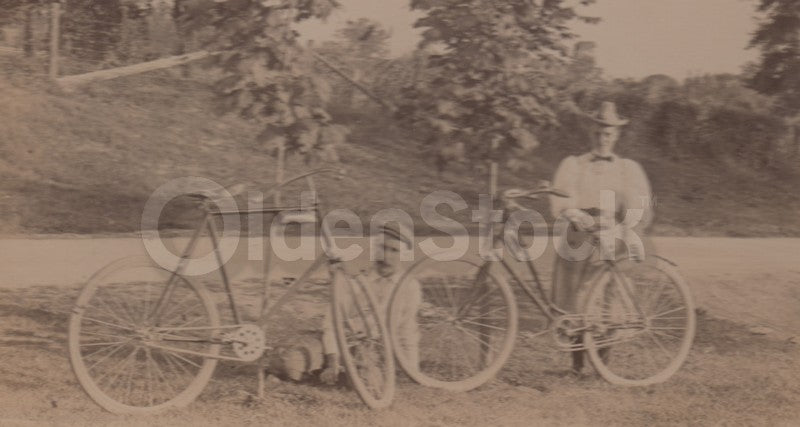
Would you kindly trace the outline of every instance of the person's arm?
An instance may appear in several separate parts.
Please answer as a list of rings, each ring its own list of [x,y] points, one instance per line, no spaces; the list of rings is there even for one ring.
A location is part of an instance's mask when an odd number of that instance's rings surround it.
[[[417,315],[422,303],[422,296],[420,284],[417,280],[411,278],[411,282],[405,284],[403,289],[402,298],[397,302],[401,304],[400,309],[400,323],[398,327],[398,337],[402,347],[399,351],[403,351],[406,358],[413,366],[418,367],[419,363],[419,344],[420,338],[419,329],[417,321]]]
[[[329,304],[325,316],[323,323],[323,334],[322,338],[323,350],[326,355],[331,354],[338,354],[338,349],[335,335],[335,331],[333,321],[333,314],[332,312],[333,308],[332,304]]]
[[[550,201],[551,213],[556,221],[562,216],[568,220],[575,226],[582,229],[586,229],[594,225],[594,219],[588,214],[578,208],[578,177],[580,174],[578,158],[574,156],[570,156],[562,160],[554,175],[552,187],[563,192],[569,197],[560,197],[553,195],[550,196]]]
[[[628,248],[629,256],[636,260],[643,261],[652,247],[646,236],[646,230],[652,222],[654,216],[652,195],[649,181],[643,169],[636,161],[626,160],[625,170],[626,176],[625,208],[626,212],[622,224],[623,238]]]
[[[323,328],[322,340],[323,352],[325,356],[325,368],[320,375],[320,380],[325,383],[330,384],[335,384],[339,378],[340,368],[339,351],[337,342],[333,316],[333,298],[330,302],[323,321],[322,330]],[[339,303],[343,305],[343,313],[349,312],[350,305],[347,299]]]
[[[550,204],[551,212],[554,218],[558,218],[562,214],[564,210],[577,207],[576,189],[577,185],[578,166],[577,157],[573,156],[569,156],[561,161],[554,175],[552,187],[565,193],[569,197],[561,197],[550,195]]]
[[[626,228],[638,233],[643,233],[652,222],[653,218],[653,205],[651,189],[648,179],[643,169],[637,162],[626,159],[626,183],[627,187],[625,197],[625,207],[627,210],[636,209],[641,209],[641,218],[638,214],[634,215],[628,212],[623,220],[623,224]]]

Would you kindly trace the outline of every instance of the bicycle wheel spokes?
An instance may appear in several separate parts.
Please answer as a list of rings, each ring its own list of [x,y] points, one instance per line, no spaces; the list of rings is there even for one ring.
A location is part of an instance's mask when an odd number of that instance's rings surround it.
[[[188,403],[201,391],[213,371],[216,360],[186,353],[193,352],[212,356],[219,352],[219,345],[212,342],[219,322],[215,307],[204,291],[185,279],[151,264],[148,259],[132,258],[112,264],[94,276],[82,291],[70,321],[70,349],[71,361],[79,380],[91,397],[105,408],[113,412],[146,412],[168,406]],[[168,301],[160,299],[170,287]],[[161,300],[161,316],[155,316]],[[199,327],[171,331],[186,326]]]
[[[362,340],[351,347],[351,353],[354,358],[359,377],[363,379],[364,384],[369,392],[374,398],[378,399],[383,396],[387,382],[382,371],[381,367],[386,365],[385,355],[386,353],[381,343],[374,340]]]
[[[643,263],[630,267],[621,275],[609,281],[589,297],[593,302],[586,308],[600,320],[602,334],[591,334],[591,341],[601,343],[606,340],[611,344],[610,356],[592,358],[599,372],[611,382],[627,385],[644,385],[666,380],[678,369],[685,359],[693,339],[695,326],[695,315],[687,287],[675,270],[658,263]],[[590,354],[597,356],[597,349],[590,348]]]
[[[477,387],[490,379],[500,368],[510,353],[516,331],[516,306],[507,284],[488,272],[488,267],[468,260],[438,261],[428,259],[414,265],[396,291],[392,302],[391,313],[392,334],[398,360],[409,375],[417,381],[425,385],[461,391]],[[403,293],[413,293],[413,287],[419,287],[421,302],[416,311],[416,322],[419,332],[418,355],[409,355],[409,345],[398,338],[398,330],[415,313],[401,307]]]
[[[347,373],[354,387],[363,401],[372,408],[387,407],[393,399],[395,383],[395,369],[393,355],[385,323],[379,306],[365,285],[356,279],[352,279],[340,272],[335,274],[334,291],[334,317],[339,347]]]

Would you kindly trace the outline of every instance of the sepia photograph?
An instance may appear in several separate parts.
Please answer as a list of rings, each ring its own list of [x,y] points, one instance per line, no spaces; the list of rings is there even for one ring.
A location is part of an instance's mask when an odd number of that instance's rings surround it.
[[[0,426],[23,426],[788,426],[800,424],[800,0],[0,0]]]

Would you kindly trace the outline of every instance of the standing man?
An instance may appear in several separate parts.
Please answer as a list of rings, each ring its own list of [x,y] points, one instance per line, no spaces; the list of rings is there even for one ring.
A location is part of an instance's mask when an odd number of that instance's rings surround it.
[[[569,198],[551,197],[550,201],[552,213],[555,218],[565,217],[571,224],[558,248],[553,275],[552,301],[560,308],[570,313],[576,313],[578,309],[578,291],[586,277],[585,273],[592,257],[577,249],[592,238],[588,230],[596,224],[615,224],[631,258],[641,260],[644,256],[643,232],[652,220],[650,185],[644,171],[637,162],[620,157],[614,153],[614,147],[619,138],[621,127],[627,124],[629,120],[618,117],[614,102],[603,102],[598,111],[589,117],[593,120],[591,151],[578,156],[569,156],[560,163],[553,180],[553,186],[565,192]],[[583,351],[573,351],[572,371],[579,375],[584,364]],[[580,344],[580,336],[574,341]]]

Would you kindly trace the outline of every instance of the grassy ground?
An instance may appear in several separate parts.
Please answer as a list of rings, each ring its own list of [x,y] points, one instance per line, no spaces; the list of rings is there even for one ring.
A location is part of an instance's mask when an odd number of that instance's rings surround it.
[[[0,146],[0,233],[84,233],[138,231],[143,204],[155,188],[175,177],[192,176],[206,177],[226,186],[242,181],[261,191],[273,182],[275,161],[256,146],[254,126],[237,118],[220,116],[213,113],[213,95],[207,83],[170,74],[151,73],[93,85],[68,95],[46,85],[32,86],[0,80],[0,126],[4,131]],[[668,160],[656,153],[639,153],[632,156],[642,162],[650,176],[657,199],[655,233],[665,235],[800,236],[800,216],[788,214],[800,210],[800,197],[794,189],[800,181],[796,176],[741,170],[701,159]],[[435,190],[455,190],[474,208],[478,193],[486,191],[486,173],[478,168],[454,165],[440,177],[431,158],[411,130],[398,129],[393,123],[375,113],[359,118],[351,115],[342,119],[352,124],[353,132],[348,145],[341,150],[342,165],[350,170],[353,182],[321,182],[321,190],[333,206],[352,209],[363,218],[383,208],[401,208],[419,221],[419,204],[424,196]],[[569,154],[554,147],[545,147],[528,160],[536,172],[501,171],[500,187],[529,186],[542,178],[549,178],[561,157]],[[191,224],[192,215],[185,212],[188,206],[178,204],[161,218],[164,228],[181,228]],[[292,158],[289,170],[303,171],[307,166]],[[470,222],[469,210],[454,215],[460,222]],[[546,214],[548,205],[542,203],[534,207]]]
[[[700,315],[694,347],[685,366],[667,383],[643,388],[625,388],[610,385],[594,375],[580,379],[564,375],[568,359],[549,345],[548,337],[532,338],[528,331],[522,330],[512,357],[495,381],[469,393],[449,393],[418,386],[401,375],[397,397],[391,408],[377,411],[366,410],[351,389],[298,383],[269,381],[264,399],[256,398],[255,367],[222,362],[205,391],[188,408],[171,410],[155,416],[130,417],[105,413],[82,392],[66,360],[66,319],[78,290],[74,288],[35,287],[25,289],[0,291],[0,358],[0,424],[7,425],[311,425],[521,425],[792,425],[800,416],[800,352],[796,344],[750,333],[745,326]],[[297,299],[303,310],[295,317],[279,317],[282,326],[293,325],[294,330],[314,327],[325,293],[325,287],[312,287]],[[258,292],[257,285],[244,283],[239,297],[252,309],[251,296]]]

